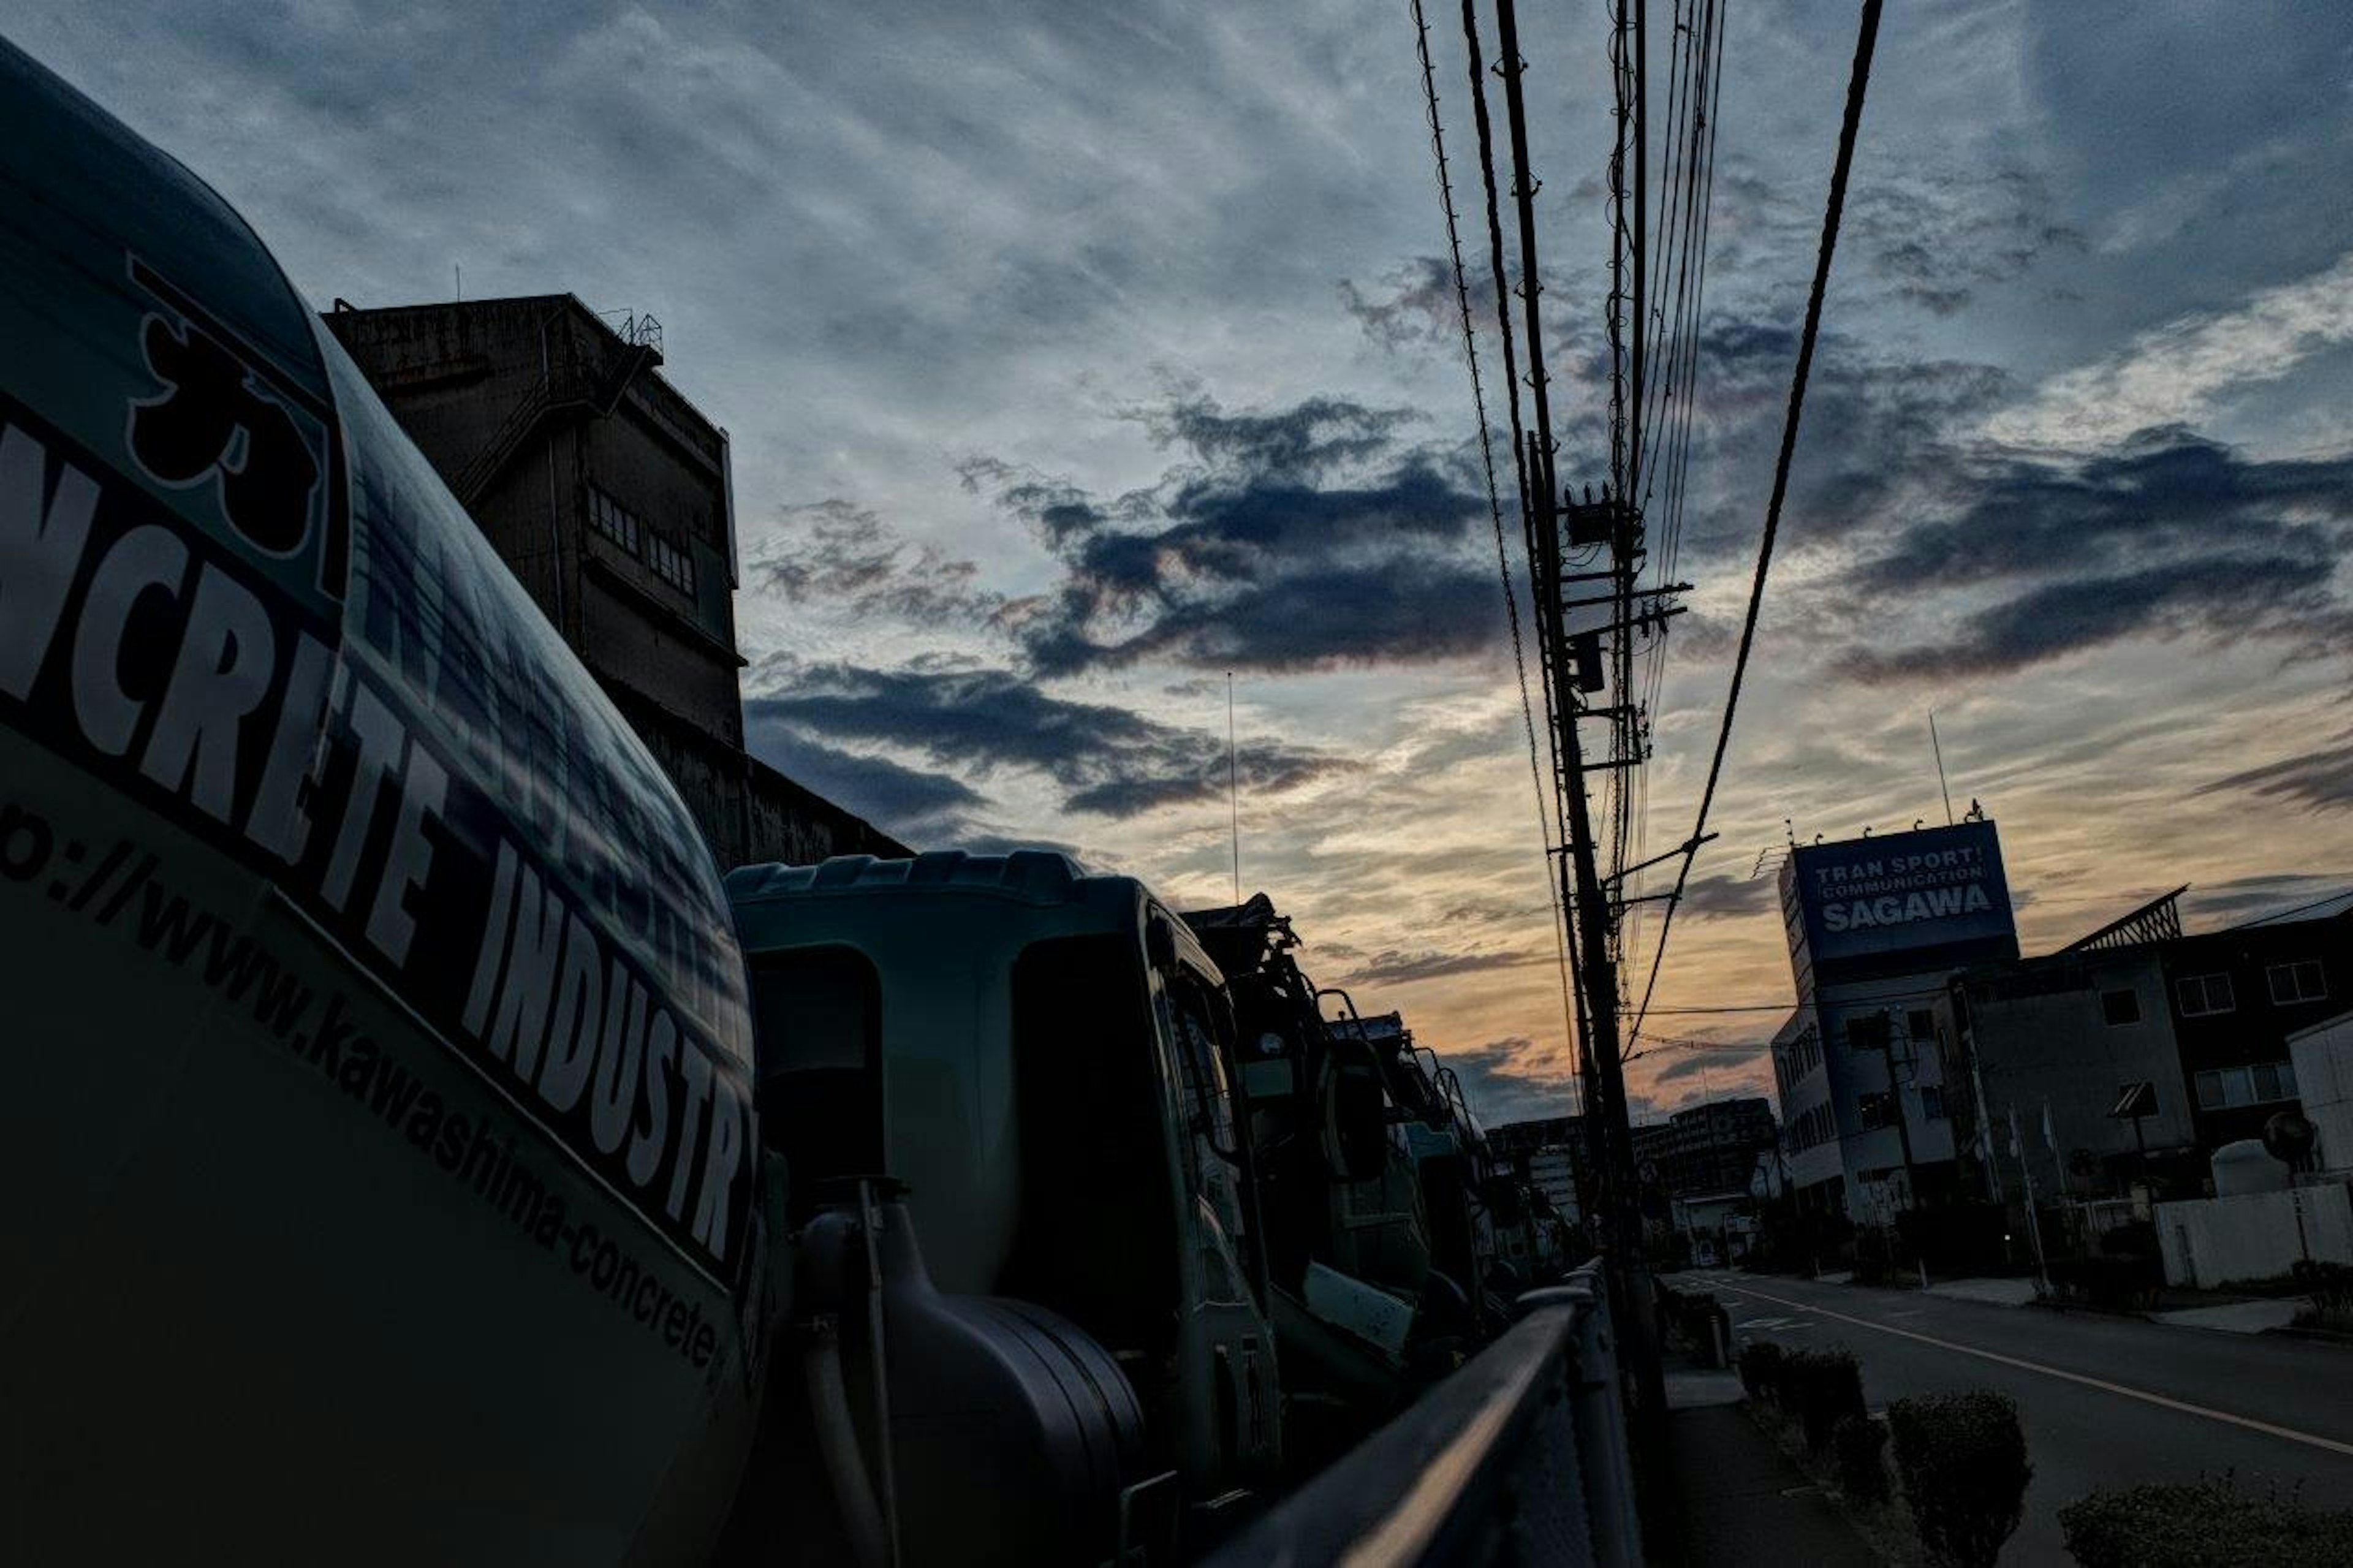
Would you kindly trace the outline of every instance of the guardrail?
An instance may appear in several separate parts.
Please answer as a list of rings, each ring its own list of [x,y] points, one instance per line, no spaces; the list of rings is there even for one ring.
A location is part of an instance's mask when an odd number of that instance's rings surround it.
[[[1598,1260],[1574,1272],[1566,1283],[1521,1297],[1524,1321],[1380,1430],[1309,1482],[1208,1560],[1217,1568],[1260,1568],[1268,1564],[1560,1564],[1630,1568],[1643,1562],[1617,1352],[1605,1284]]]

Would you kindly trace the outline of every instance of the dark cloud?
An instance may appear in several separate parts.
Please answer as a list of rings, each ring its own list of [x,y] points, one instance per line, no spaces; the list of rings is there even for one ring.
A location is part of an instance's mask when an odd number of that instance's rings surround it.
[[[2053,202],[2046,183],[2038,174],[2014,166],[1980,173],[1949,168],[1911,171],[1908,178],[1875,180],[1860,185],[1848,205],[1841,258],[1854,252],[1863,268],[1900,299],[1946,317],[1957,313],[1989,287],[2010,283],[2052,249],[2082,250],[2084,236],[2053,218]]]
[[[1914,624],[1957,602],[1976,603],[1936,632],[1896,643],[1842,640],[1827,665],[1833,675],[1867,683],[2004,674],[2137,637],[2188,637],[2217,645],[2256,637],[2316,650],[2338,642],[2348,620],[2330,580],[2353,523],[2353,458],[2264,461],[2181,427],[2140,431],[2109,450],[2085,454],[2029,450],[1982,438],[1962,447],[1927,432],[1915,447],[1885,449],[1879,493],[1889,515],[1878,531],[1889,542],[1801,600],[1798,614],[1831,637],[1852,630],[1858,596],[1873,605],[1873,625]]]
[[[920,847],[928,840],[952,838],[967,847],[962,828],[970,812],[985,804],[980,795],[949,774],[910,768],[883,757],[851,753],[824,744],[788,725],[755,721],[747,724],[747,740],[753,752],[798,784]]]
[[[1834,330],[1824,330],[1818,343],[1785,513],[1785,545],[1799,548],[1880,533],[1951,469],[1953,434],[1994,410],[2011,387],[1999,369],[1957,359],[1890,358]],[[1795,320],[1774,312],[1725,310],[1713,314],[1696,346],[1697,384],[1689,410],[1689,493],[1683,507],[1678,575],[1726,571],[1753,560],[1767,487],[1773,474],[1799,333]],[[1592,405],[1579,416],[1587,445],[1606,442],[1605,408]],[[1651,520],[1654,536],[1674,524],[1655,489]],[[1598,359],[1585,365],[1582,379],[1598,384],[1605,366]]]
[[[1346,279],[1337,284],[1343,306],[1373,342],[1390,351],[1432,346],[1451,354],[1461,353],[1461,307],[1451,262],[1437,256],[1413,257],[1366,286]],[[1469,268],[1467,277],[1473,332],[1492,338],[1498,319],[1493,273],[1482,265]]]
[[[2353,458],[2263,461],[2177,426],[2141,432],[2113,451],[2077,457],[2030,455],[1996,447],[1975,455],[1937,452],[1939,462],[1950,463],[1950,507],[1905,529],[1895,546],[1869,560],[1859,572],[1860,584],[1868,591],[1911,592],[2017,576],[2073,575],[2170,557],[2225,563],[2248,552],[2308,555],[2331,550],[2336,541],[2315,526],[2353,523]]]
[[[1651,1077],[1653,1087],[1686,1079],[1734,1073],[1767,1055],[1770,1047],[1762,1042],[1751,1045],[1715,1047],[1703,1050],[1680,1050]]]
[[[1155,660],[1208,669],[1291,670],[1443,660],[1491,648],[1500,618],[1493,569],[1479,555],[1477,530],[1489,522],[1484,495],[1473,491],[1458,453],[1405,442],[1405,413],[1320,397],[1272,411],[1230,413],[1205,396],[1181,395],[1158,407],[1128,411],[1162,443],[1187,458],[1150,489],[1107,500],[987,458],[965,464],[965,481],[1030,521],[1064,566],[1060,587],[1008,618],[1035,670],[1049,677]]]
[[[1721,873],[1694,879],[1686,886],[1681,908],[1694,919],[1752,916],[1775,908],[1778,900],[1776,880],[1769,877],[1741,878]]]
[[[2060,218],[2057,198],[2042,171],[2014,164],[1981,165],[1932,153],[1860,171],[1846,203],[1839,250],[1838,307],[1842,315],[1887,304],[1916,307],[1947,318],[2026,276],[2037,262],[2054,253],[2084,250],[2085,237]],[[1792,315],[1819,234],[1820,208],[1790,200],[1788,186],[1767,172],[1753,150],[1720,150],[1708,269],[1745,309],[1775,299]]]
[[[2295,872],[2250,876],[2196,885],[2181,897],[2189,924],[2194,927],[2225,925],[2300,910],[2305,907],[2331,901],[2353,889],[2353,873],[2316,873]]]
[[[2199,794],[2245,793],[2295,804],[2314,811],[2353,808],[2353,731],[2343,731],[2327,745],[2310,752],[2226,775],[2202,787]]]
[[[976,587],[977,568],[974,562],[952,559],[934,546],[902,538],[874,512],[838,499],[781,509],[786,532],[751,563],[753,584],[797,604],[816,603],[864,618],[881,617],[927,624],[987,622],[1004,609],[1004,597]]]
[[[1552,961],[1554,954],[1527,952],[1505,951],[1451,952],[1432,950],[1409,951],[1388,949],[1366,956],[1353,968],[1350,978],[1360,984],[1409,983]]]
[[[2215,563],[2186,562],[2123,575],[2047,584],[1966,617],[1952,638],[1886,650],[1853,645],[1841,657],[1844,672],[1866,683],[2005,674],[2136,635],[2196,636],[2213,641],[2303,629],[2333,613],[2325,581],[2328,561],[2306,558],[2263,558]]]
[[[1518,1121],[1567,1114],[1575,1110],[1575,1074],[1563,1051],[1556,1058],[1528,1036],[1514,1035],[1465,1047],[1441,1048],[1440,1060],[1455,1071],[1466,1099],[1484,1125],[1490,1128]]]
[[[1493,900],[1474,900],[1451,905],[1439,913],[1440,922],[1448,924],[1523,921],[1538,916],[1550,916],[1554,912],[1551,904],[1514,903]]]
[[[1205,395],[1181,396],[1164,405],[1130,411],[1165,446],[1182,445],[1206,464],[1236,466],[1255,478],[1308,479],[1345,465],[1380,458],[1390,452],[1396,431],[1413,417],[1406,409],[1374,409],[1350,400],[1325,396],[1309,398],[1290,407],[1271,412],[1229,414]]]
[[[1066,809],[1117,817],[1224,795],[1228,777],[1224,737],[1163,724],[1126,709],[1055,698],[1013,672],[989,668],[909,668],[889,670],[833,664],[799,667],[778,688],[745,701],[746,725],[779,727],[801,734],[912,752],[970,776],[1008,767],[1047,774],[1060,785]],[[1271,742],[1250,742],[1238,747],[1236,760],[1241,787],[1257,795],[1279,794],[1343,771],[1351,764],[1326,752]]]

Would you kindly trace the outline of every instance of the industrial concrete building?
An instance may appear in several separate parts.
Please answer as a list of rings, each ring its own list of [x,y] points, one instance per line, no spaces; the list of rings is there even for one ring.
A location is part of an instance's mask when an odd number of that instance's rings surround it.
[[[772,859],[802,864],[841,853],[905,854],[905,847],[745,753],[733,602],[739,569],[728,437],[661,376],[661,329],[649,318],[607,319],[567,294],[357,310],[338,300],[325,324],[676,784],[723,868]]]

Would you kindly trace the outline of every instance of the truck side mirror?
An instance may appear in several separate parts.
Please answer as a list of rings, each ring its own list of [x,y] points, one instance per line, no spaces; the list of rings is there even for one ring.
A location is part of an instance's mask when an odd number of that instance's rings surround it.
[[[1375,1180],[1384,1173],[1388,1157],[1388,1105],[1382,1084],[1376,1075],[1360,1071],[1343,1071],[1335,1077],[1333,1089],[1335,1133],[1342,1175],[1350,1182]]]
[[[1165,973],[1174,969],[1176,963],[1177,948],[1173,926],[1166,914],[1155,909],[1151,911],[1145,925],[1145,949],[1147,961],[1152,968]]]

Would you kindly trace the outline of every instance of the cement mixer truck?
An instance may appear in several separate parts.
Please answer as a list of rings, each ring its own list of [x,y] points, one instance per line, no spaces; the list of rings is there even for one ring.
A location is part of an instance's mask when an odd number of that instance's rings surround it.
[[[0,43],[0,1039],[11,1077],[0,1110],[0,1562],[1170,1563],[1214,1544],[1298,1473],[1282,1359],[1313,1338],[1301,1229],[1261,1204],[1324,1203],[1292,1153],[1264,1160],[1253,1108],[1270,1088],[1205,941],[1140,883],[1038,852],[717,870],[674,788],[237,214],[200,181],[20,52]],[[1390,1158],[1399,1054],[1336,1030],[1315,1132],[1369,1205],[1424,1180]],[[1427,1219],[1361,1230],[1343,1259],[1366,1276],[1433,1277]],[[1466,1335],[1489,1316],[1467,1252],[1447,1285]],[[1328,1453],[1393,1403],[1386,1391],[1306,1449]]]
[[[1278,1474],[1282,1414],[1251,1170],[1232,1121],[1230,1016],[1215,964],[1141,885],[1037,854],[744,873],[730,900],[674,789],[237,216],[201,182],[21,53],[0,52],[0,985],[10,1079],[0,1119],[10,1221],[0,1228],[0,1561],[1158,1563],[1199,1546],[1261,1500]]]

